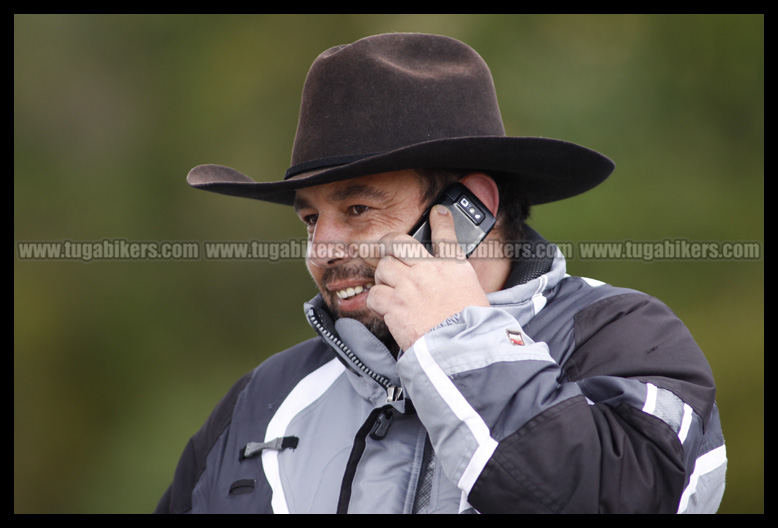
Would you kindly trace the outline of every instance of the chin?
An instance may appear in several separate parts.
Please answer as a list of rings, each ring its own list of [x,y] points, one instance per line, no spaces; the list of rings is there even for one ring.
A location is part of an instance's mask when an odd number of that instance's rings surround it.
[[[341,311],[338,306],[338,297],[331,298],[329,295],[325,297],[327,306],[335,319],[348,318],[356,320],[362,324],[375,336],[391,350],[396,350],[396,343],[382,317],[378,316],[368,308],[346,312]]]

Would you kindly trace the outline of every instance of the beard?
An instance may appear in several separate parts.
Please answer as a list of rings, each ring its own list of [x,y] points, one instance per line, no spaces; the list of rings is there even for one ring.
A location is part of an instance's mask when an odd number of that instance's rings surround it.
[[[366,307],[363,309],[350,311],[346,313],[340,311],[337,294],[326,289],[326,285],[334,280],[345,280],[354,279],[374,282],[374,270],[364,264],[357,264],[348,267],[342,266],[327,268],[322,275],[321,282],[318,286],[323,299],[327,307],[334,319],[347,318],[354,319],[361,323],[391,351],[395,353],[398,347],[392,335],[384,321],[383,317]]]

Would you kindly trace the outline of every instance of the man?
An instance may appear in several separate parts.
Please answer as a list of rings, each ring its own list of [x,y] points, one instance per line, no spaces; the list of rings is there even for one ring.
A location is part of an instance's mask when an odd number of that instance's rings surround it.
[[[531,205],[567,198],[593,188],[611,174],[613,162],[596,152],[563,141],[505,136],[489,69],[467,45],[446,37],[417,34],[375,35],[325,52],[315,60],[306,79],[292,161],[284,182],[258,183],[231,168],[205,164],[190,171],[188,182],[199,189],[291,205],[308,230],[307,266],[321,293],[305,305],[305,315],[319,336],[273,356],[237,382],[185,448],[172,484],[158,505],[158,512],[528,513],[715,512],[723,493],[726,457],[709,366],[688,331],[666,306],[645,294],[567,275],[563,255],[524,223]],[[407,233],[451,181],[461,181],[497,218],[497,226],[467,260],[456,243],[451,210],[437,206],[429,212],[434,256]]]

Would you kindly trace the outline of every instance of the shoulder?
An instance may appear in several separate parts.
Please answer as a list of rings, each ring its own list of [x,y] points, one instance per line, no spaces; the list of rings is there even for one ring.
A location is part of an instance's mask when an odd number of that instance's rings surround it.
[[[614,286],[593,279],[567,276],[548,295],[548,300],[538,320],[541,325],[551,319],[560,324],[567,322],[574,327],[575,346],[580,347],[602,330],[616,325],[628,332],[645,325],[645,328],[662,328],[665,333],[682,333],[686,332],[682,322],[670,308],[660,300],[646,293],[632,289]],[[637,337],[630,333],[629,338]]]
[[[560,293],[566,288],[569,299],[564,301],[575,308],[570,315],[571,331],[569,335],[573,351],[563,366],[572,381],[602,375],[615,375],[642,380],[670,390],[692,406],[696,412],[705,418],[709,417],[715,394],[715,385],[709,363],[685,324],[663,301],[643,292],[596,283],[587,283],[587,279],[571,278],[568,284],[561,286]]]
[[[331,355],[324,353],[326,348],[319,338],[312,338],[283,351],[270,356],[251,371],[245,374],[237,380],[218,404],[204,426],[203,434],[207,437],[218,436],[230,420],[237,402],[243,393],[247,391],[255,392],[259,391],[271,395],[279,396],[287,394],[302,378],[328,361],[332,359]]]

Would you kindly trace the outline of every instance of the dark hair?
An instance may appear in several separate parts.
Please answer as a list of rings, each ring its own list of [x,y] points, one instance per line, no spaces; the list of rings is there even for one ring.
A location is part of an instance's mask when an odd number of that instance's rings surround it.
[[[523,239],[523,227],[530,214],[530,205],[527,197],[515,182],[515,177],[507,174],[494,172],[484,172],[495,181],[499,192],[499,201],[496,227],[500,229],[500,233],[504,241],[518,241]],[[422,188],[423,198],[429,206],[438,197],[445,187],[461,179],[475,170],[468,169],[416,169],[422,177]]]

